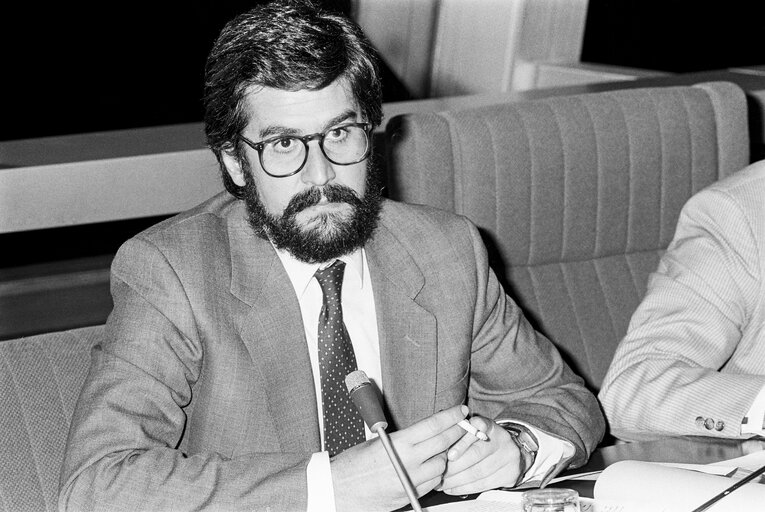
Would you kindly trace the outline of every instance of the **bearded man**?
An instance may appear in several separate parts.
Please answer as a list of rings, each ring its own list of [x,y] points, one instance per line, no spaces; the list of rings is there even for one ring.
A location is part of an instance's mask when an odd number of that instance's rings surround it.
[[[346,18],[300,1],[263,5],[239,16],[226,25],[210,54],[206,70],[205,124],[209,145],[218,158],[227,191],[134,237],[122,246],[112,266],[113,309],[74,414],[61,480],[61,510],[392,510],[408,501],[379,439],[366,428],[342,386],[347,372],[363,369],[382,396],[395,447],[418,495],[437,489],[455,495],[502,487],[540,484],[568,464],[584,464],[605,428],[596,401],[561,359],[551,343],[531,328],[490,270],[478,230],[466,219],[446,212],[381,199],[380,173],[371,160],[371,131],[381,123],[381,92],[374,52],[358,27]],[[471,411],[469,421],[489,439],[480,440],[457,425]]]

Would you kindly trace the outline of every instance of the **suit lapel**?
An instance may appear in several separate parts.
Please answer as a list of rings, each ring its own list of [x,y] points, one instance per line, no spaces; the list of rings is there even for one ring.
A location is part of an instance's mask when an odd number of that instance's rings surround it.
[[[243,209],[229,217],[232,274],[231,293],[249,307],[241,322],[241,334],[254,365],[259,368],[268,392],[269,411],[284,451],[317,451],[321,449],[313,376],[298,302],[284,269],[270,244],[255,236],[247,222]],[[374,289],[381,357],[385,402],[392,429],[405,427],[435,412],[437,353],[436,318],[416,301],[425,284],[424,277],[413,258],[392,232],[381,222],[367,248],[367,257]]]
[[[271,245],[254,234],[242,213],[229,219],[229,234],[232,251],[231,260],[232,272],[231,293],[250,307],[242,320],[240,332],[254,365],[260,369],[268,395],[269,411],[284,451],[321,451],[313,377],[299,304],[286,272]]]
[[[435,402],[437,354],[435,317],[416,301],[425,283],[424,277],[412,257],[391,231],[381,223],[367,247],[367,257],[374,290],[380,347],[385,402],[392,428],[402,428],[434,412]]]

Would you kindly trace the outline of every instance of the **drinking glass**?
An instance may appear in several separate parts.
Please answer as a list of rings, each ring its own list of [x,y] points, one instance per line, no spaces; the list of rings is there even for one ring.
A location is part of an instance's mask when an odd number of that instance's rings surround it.
[[[522,496],[523,512],[580,512],[579,500],[579,496],[577,491],[569,489],[550,488],[544,489],[536,489],[524,492]]]

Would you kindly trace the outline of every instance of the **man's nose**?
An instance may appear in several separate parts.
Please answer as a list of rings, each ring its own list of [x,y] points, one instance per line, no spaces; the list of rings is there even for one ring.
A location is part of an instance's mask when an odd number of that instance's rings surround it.
[[[326,158],[319,145],[319,141],[310,141],[308,148],[308,153],[307,160],[301,175],[302,180],[306,183],[315,186],[322,186],[333,180],[335,176],[334,168],[331,162]]]

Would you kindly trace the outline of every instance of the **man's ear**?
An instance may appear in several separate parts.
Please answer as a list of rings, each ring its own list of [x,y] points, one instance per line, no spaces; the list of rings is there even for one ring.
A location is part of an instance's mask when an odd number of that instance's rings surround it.
[[[234,147],[226,147],[221,152],[221,157],[228,173],[233,182],[240,187],[244,187],[246,183],[240,159],[235,154]]]

